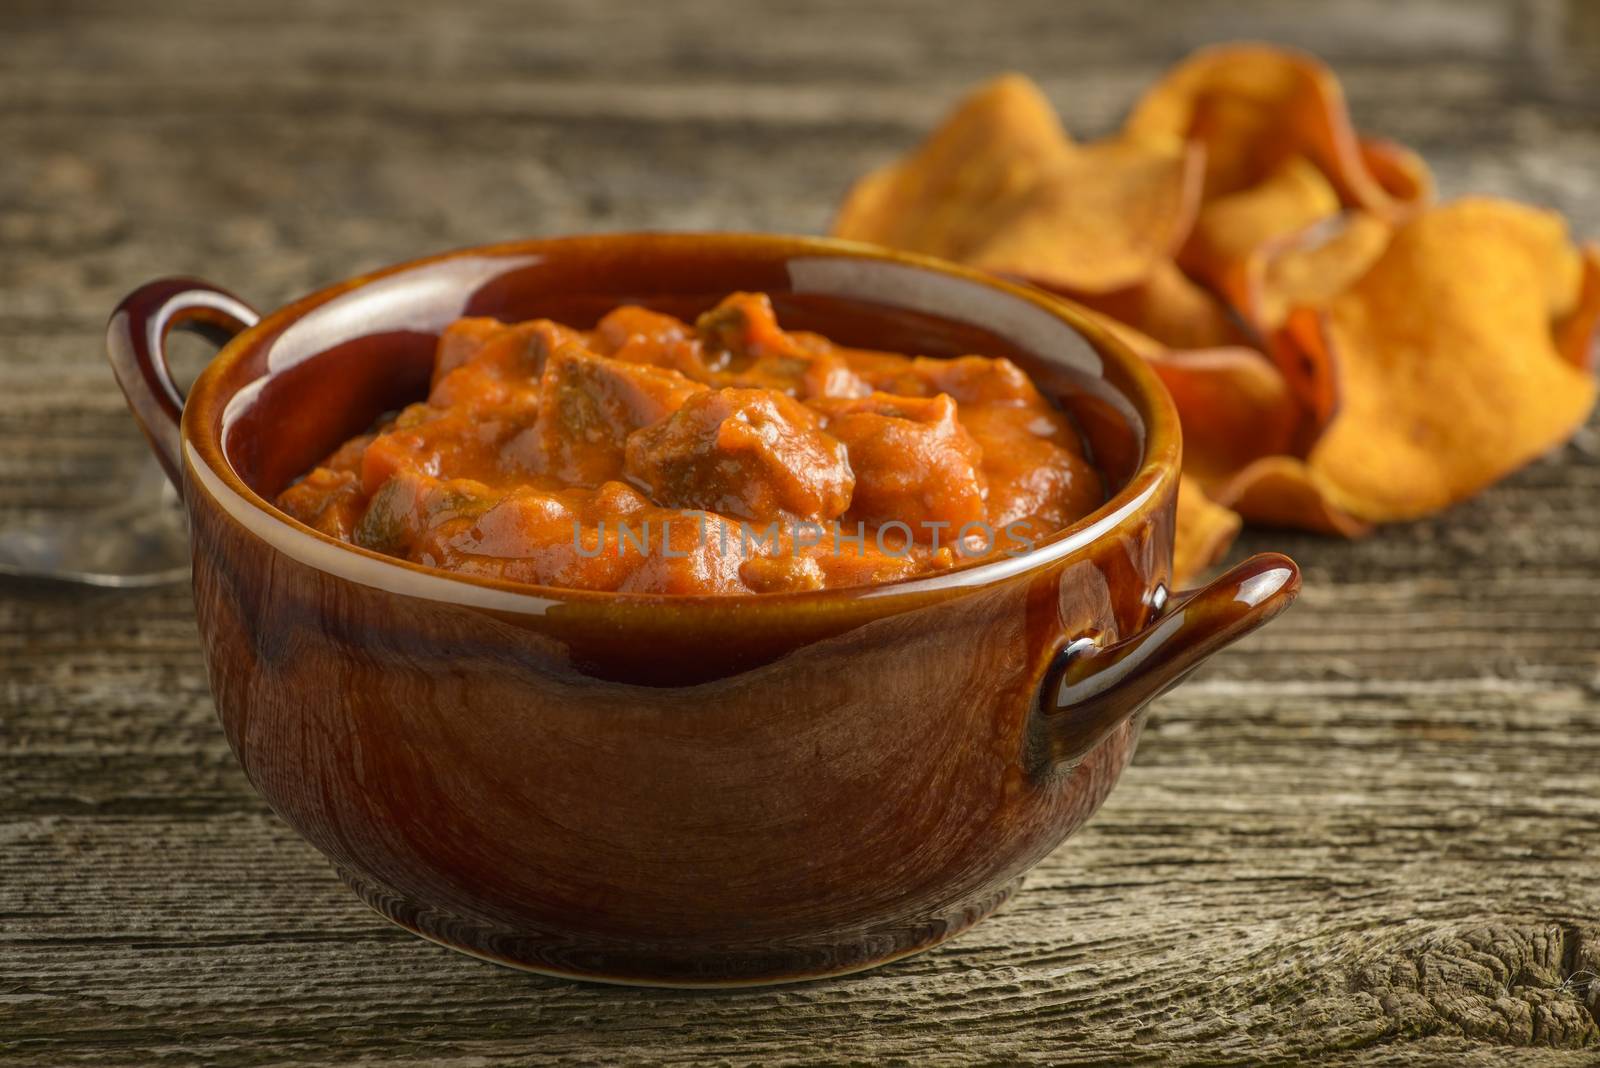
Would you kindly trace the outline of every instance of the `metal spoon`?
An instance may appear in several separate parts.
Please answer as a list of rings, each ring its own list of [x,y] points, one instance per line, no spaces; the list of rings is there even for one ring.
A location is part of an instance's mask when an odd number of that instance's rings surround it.
[[[75,513],[56,515],[0,530],[0,575],[109,588],[140,588],[181,581],[189,575],[189,550],[186,521],[175,492],[156,463],[145,459],[136,472],[126,494],[114,504]]]

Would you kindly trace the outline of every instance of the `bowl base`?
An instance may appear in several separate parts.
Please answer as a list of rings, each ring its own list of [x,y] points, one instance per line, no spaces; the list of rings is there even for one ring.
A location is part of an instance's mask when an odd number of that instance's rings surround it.
[[[1021,876],[991,896],[942,916],[890,931],[866,931],[851,941],[826,946],[780,947],[758,951],[707,949],[686,957],[684,949],[671,952],[644,947],[582,943],[572,936],[516,933],[458,918],[430,906],[420,906],[345,868],[335,865],[338,876],[367,907],[404,930],[449,949],[495,964],[555,978],[626,986],[684,988],[731,988],[785,984],[832,978],[870,969],[928,950],[961,934],[1002,906],[1022,884]]]

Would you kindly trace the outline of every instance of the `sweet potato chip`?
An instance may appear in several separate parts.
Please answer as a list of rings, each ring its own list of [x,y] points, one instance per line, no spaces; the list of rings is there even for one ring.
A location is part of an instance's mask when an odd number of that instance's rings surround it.
[[[1371,526],[1334,507],[1329,501],[1329,492],[1316,472],[1294,456],[1266,456],[1246,466],[1230,479],[1213,489],[1217,505],[1235,510],[1243,520],[1266,526],[1293,528],[1346,537],[1358,537],[1370,532]]]
[[[1341,204],[1337,193],[1319,169],[1302,156],[1289,156],[1258,184],[1208,201],[1200,211],[1194,229],[1178,260],[1186,268],[1224,290],[1230,274],[1264,245],[1300,232],[1339,213]]]
[[[1193,282],[1170,260],[1155,265],[1142,283],[1126,289],[1100,294],[1064,291],[1065,295],[1115,321],[1132,327],[1165,347],[1184,349],[1239,345],[1247,340],[1231,310],[1207,290]]]
[[[1316,312],[1367,272],[1388,245],[1392,231],[1391,225],[1365,212],[1350,212],[1314,225],[1297,234],[1267,242],[1229,270],[1226,283],[1246,319],[1266,341],[1266,347],[1308,418],[1298,429],[1290,448],[1302,456],[1336,413],[1339,399],[1339,381],[1324,334],[1324,321]]]
[[[1595,400],[1595,380],[1557,352],[1553,321],[1579,308],[1582,268],[1559,216],[1503,201],[1466,198],[1420,215],[1399,227],[1378,262],[1322,313],[1324,356],[1338,382],[1338,410],[1306,460],[1331,505],[1369,523],[1415,518],[1470,496],[1563,440],[1585,419]]]
[[[1030,80],[1018,74],[994,79],[968,96],[910,158],[868,174],[851,189],[834,223],[835,235],[961,260],[991,237],[1001,216],[1015,212],[1018,197],[1035,187],[1043,174],[1060,166],[1073,146],[1048,100]]]
[[[1413,205],[1424,205],[1433,201],[1435,190],[1433,176],[1425,160],[1416,152],[1395,142],[1379,139],[1364,139],[1360,144],[1361,155],[1375,180],[1398,202]]]
[[[1102,314],[1096,317],[1120,340],[1149,363],[1171,393],[1183,427],[1184,476],[1200,490],[1222,485],[1240,469],[1258,459],[1282,452],[1291,446],[1303,414],[1278,368],[1257,351],[1239,345],[1204,349],[1169,349],[1147,335]]]
[[[1341,382],[1327,334],[1328,320],[1314,307],[1299,307],[1289,313],[1280,332],[1271,339],[1270,350],[1282,374],[1305,411],[1309,413],[1313,436],[1319,436],[1337,412],[1341,395]]]
[[[1432,188],[1420,159],[1377,142],[1362,146],[1350,120],[1341,86],[1328,68],[1310,55],[1264,44],[1236,44],[1203,49],[1170,71],[1141,98],[1124,130],[1135,137],[1179,136],[1206,146],[1206,200],[1255,186],[1291,157],[1303,155],[1323,171],[1344,203],[1387,216],[1403,214],[1423,199]]]
[[[1283,324],[1292,306],[1320,307],[1354,283],[1373,265],[1386,247],[1394,230],[1390,224],[1369,213],[1355,211],[1310,227],[1305,231],[1257,248],[1243,264],[1240,273],[1230,277],[1225,288],[1250,323],[1265,335]]]
[[[1173,586],[1181,587],[1219,560],[1237,535],[1241,525],[1240,517],[1230,510],[1211,501],[1196,481],[1185,476],[1180,478],[1176,510],[1176,538],[1174,551]]]
[[[1243,346],[1200,350],[1171,350],[1146,358],[1171,393],[1181,417],[1184,439],[1184,472],[1200,481],[1208,490],[1257,459],[1289,450],[1302,414],[1279,370],[1259,353]]]
[[[1594,340],[1600,325],[1600,245],[1574,249],[1558,216],[1500,201],[1473,198],[1432,209],[1433,178],[1423,159],[1402,144],[1358,137],[1333,73],[1311,56],[1258,43],[1204,49],[1176,67],[1143,95],[1118,137],[1086,146],[1072,143],[1041,93],[1020,75],[1002,78],[975,92],[911,157],[865,178],[851,191],[834,232],[938,255],[1030,281],[1079,301],[1152,366],[1173,395],[1183,423],[1186,456],[1178,504],[1177,574],[1191,576],[1220,557],[1242,521],[1355,537],[1375,523],[1421,516],[1470,495],[1563,440],[1595,403]]]
[[[1075,149],[1061,166],[1047,173],[1000,219],[991,237],[961,257],[973,266],[1034,281],[1048,287],[1084,293],[1106,292],[1138,284],[1174,253],[1188,231],[1198,203],[1199,155],[1175,139],[1116,140],[1095,143]]]
[[[1198,152],[1175,137],[1120,138],[1087,145],[1074,144],[1059,125],[1047,100],[1028,79],[1010,74],[979,89],[906,160],[868,175],[851,190],[833,226],[834,235],[896,246],[1073,291],[1108,292],[1136,285],[1175,251],[1188,232],[1197,205],[1200,171]]]
[[[1557,330],[1557,346],[1562,357],[1579,370],[1592,372],[1595,367],[1594,341],[1597,328],[1600,324],[1600,245],[1591,243],[1585,246],[1583,252],[1583,274],[1576,306],[1559,324]]]

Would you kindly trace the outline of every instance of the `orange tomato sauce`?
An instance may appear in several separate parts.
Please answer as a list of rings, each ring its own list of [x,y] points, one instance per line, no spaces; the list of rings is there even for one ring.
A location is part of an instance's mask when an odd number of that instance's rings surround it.
[[[781,329],[766,295],[735,293],[691,324],[638,306],[618,306],[585,332],[544,319],[511,324],[481,317],[457,320],[440,336],[429,395],[347,442],[277,498],[280,509],[323,533],[372,550],[444,570],[553,587],[642,593],[739,594],[860,586],[935,572],[978,558],[1019,553],[1100,505],[1105,491],[1072,426],[1011,360],[974,355],[938,360],[843,347],[815,334]]]

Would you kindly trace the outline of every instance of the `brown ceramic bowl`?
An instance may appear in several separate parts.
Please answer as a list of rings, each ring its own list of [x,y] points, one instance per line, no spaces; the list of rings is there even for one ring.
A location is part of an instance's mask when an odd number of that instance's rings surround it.
[[[494,245],[408,263],[323,290],[262,318],[226,292],[192,280],[156,281],[128,297],[110,320],[109,355],[134,413],[183,495],[191,522],[196,608],[218,715],[246,774],[275,810],[322,852],[366,903],[395,922],[455,949],[541,972],[617,982],[694,985],[779,982],[850,972],[928,948],[969,927],[1009,897],[1025,873],[1094,813],[1131,757],[1145,705],[1202,660],[1287,607],[1298,585],[1294,564],[1280,556],[1257,556],[1193,595],[1167,596],[1181,439],[1170,399],[1146,367],[1069,303],[952,265],[852,243],[780,236],[621,234]],[[735,289],[771,292],[786,327],[817,329],[839,342],[940,356],[974,352],[1016,358],[1076,418],[1114,492],[1102,508],[1024,555],[879,587],[740,597],[640,596],[541,588],[448,574],[339,543],[284,516],[270,502],[286,484],[381,413],[425,396],[436,333],[459,315],[550,316],[581,327],[624,300],[690,315]],[[164,366],[164,336],[181,326],[227,340],[184,402]]]

